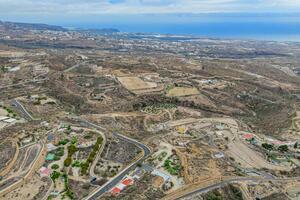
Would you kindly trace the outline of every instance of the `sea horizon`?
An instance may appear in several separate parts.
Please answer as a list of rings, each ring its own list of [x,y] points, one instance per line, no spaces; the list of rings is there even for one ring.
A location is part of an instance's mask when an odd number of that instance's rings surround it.
[[[181,35],[187,35],[191,36],[207,38],[224,39],[239,39],[252,40],[275,41],[281,41],[300,42],[300,22],[283,22],[279,23],[275,22],[243,22],[245,23],[237,22],[229,22],[221,23],[217,22],[211,23],[199,22],[201,23],[170,23],[144,24],[140,23],[136,24],[132,23],[130,24],[122,23],[118,24],[114,23],[102,23],[66,24],[58,24],[65,27],[72,27],[82,29],[95,29],[112,28],[117,29],[122,32],[133,33],[162,34]]]

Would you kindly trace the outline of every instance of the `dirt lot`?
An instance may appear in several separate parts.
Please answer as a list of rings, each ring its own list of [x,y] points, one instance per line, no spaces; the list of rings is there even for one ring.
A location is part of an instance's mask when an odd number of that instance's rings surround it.
[[[2,170],[14,156],[16,152],[16,147],[13,143],[13,142],[10,141],[6,141],[0,144],[0,171],[2,171]]]
[[[0,116],[7,116],[8,113],[5,109],[1,108],[0,109]]]
[[[167,96],[172,97],[177,97],[188,96],[195,95],[199,94],[199,91],[195,88],[179,87],[176,87],[172,88],[172,89],[168,91]]]
[[[14,58],[18,57],[22,57],[26,54],[25,52],[11,51],[2,51],[1,49],[0,53],[0,57],[14,57]]]
[[[42,180],[38,175],[34,175],[30,180],[30,181],[25,184],[17,189],[5,195],[5,199],[9,199],[20,200],[28,199],[37,200],[42,199],[49,189],[51,184],[51,180],[46,178],[42,178]]]
[[[133,144],[129,143],[125,141],[119,140],[115,138],[115,139],[109,141],[107,149],[104,149],[105,157],[103,157],[107,160],[112,160],[112,161],[124,164],[125,163],[130,163],[141,151],[140,149]]]
[[[73,190],[75,198],[73,199],[82,199],[86,196],[93,190],[95,189],[95,187],[90,185],[89,183],[85,183],[78,181],[74,181],[76,180],[69,179],[69,185],[72,192]]]
[[[156,83],[146,82],[141,79],[138,77],[118,77],[118,79],[125,88],[129,90],[136,90],[149,89],[157,87],[157,85]]]

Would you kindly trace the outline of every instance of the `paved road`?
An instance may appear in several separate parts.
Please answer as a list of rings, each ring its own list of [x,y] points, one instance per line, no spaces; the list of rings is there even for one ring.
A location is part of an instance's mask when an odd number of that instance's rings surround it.
[[[234,178],[222,181],[218,183],[210,185],[210,186],[199,188],[193,191],[181,196],[177,198],[174,198],[177,200],[185,198],[196,194],[205,193],[214,189],[223,187],[228,184],[233,183],[249,181],[280,181],[299,181],[300,179],[300,177],[286,178],[277,178],[273,177],[269,176],[271,177],[246,177]]]
[[[143,156],[139,159],[127,167],[122,171],[114,178],[101,187],[85,199],[88,200],[95,200],[100,197],[105,193],[112,189],[115,185],[117,185],[128,173],[136,168],[137,164],[143,161],[150,155],[151,151],[147,146],[135,140],[122,135],[118,133],[113,133],[116,137],[127,142],[134,144],[143,150]]]
[[[144,152],[144,156],[147,157],[149,154],[150,156],[151,150],[148,148],[150,147],[148,147],[142,143],[141,143],[136,140],[132,139],[128,137],[115,132],[113,134],[120,139],[121,139],[130,143],[132,143],[141,148]]]
[[[258,178],[248,177],[244,177],[246,178],[235,178],[223,181],[206,187],[202,188],[200,188],[194,191],[175,199],[177,200],[181,199],[186,198],[193,195],[207,192],[214,189],[223,187],[228,184],[231,183],[247,181],[253,181],[262,180]]]
[[[83,125],[87,127],[90,127],[106,132],[104,131],[108,131],[106,129],[100,126],[90,122],[86,120],[82,119],[76,117],[75,119],[73,116],[72,120],[73,119],[79,122]]]
[[[13,99],[12,102],[13,105],[22,113],[24,118],[27,120],[34,120],[34,118],[32,116],[24,107],[17,99]]]
[[[104,185],[98,189],[93,193],[86,198],[84,199],[89,200],[94,200],[98,198],[110,190],[116,185],[131,171],[135,169],[138,163],[143,161],[144,160],[151,154],[151,150],[145,145],[135,140],[115,132],[112,134],[118,138],[127,142],[134,144],[143,150],[143,156],[139,159],[130,165],[128,166],[111,180],[109,181]],[[85,126],[94,128],[103,131],[107,131],[106,129],[100,126],[83,119],[77,118],[76,117],[72,119],[74,119],[79,122]]]

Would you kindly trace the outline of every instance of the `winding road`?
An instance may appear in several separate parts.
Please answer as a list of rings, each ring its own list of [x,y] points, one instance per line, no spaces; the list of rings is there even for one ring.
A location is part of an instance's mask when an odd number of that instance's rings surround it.
[[[151,153],[151,152],[150,148],[136,140],[132,139],[128,137],[115,132],[112,134],[119,139],[135,145],[140,148],[143,152],[143,156],[130,165],[120,172],[112,179],[110,180],[87,197],[86,196],[85,200],[95,200],[100,197],[105,193],[109,191],[110,190],[122,180],[128,173],[136,168],[137,164],[144,161]],[[106,129],[100,126],[85,120],[79,118],[75,118],[78,120],[83,124],[86,126],[94,128],[102,131],[106,131]]]
[[[147,146],[137,141],[122,135],[117,133],[112,133],[121,140],[134,144],[143,150],[143,156],[139,159],[130,165],[128,166],[116,176],[116,177],[109,181],[104,185],[97,190],[86,198],[86,200],[95,200],[100,197],[105,193],[110,190],[122,180],[128,173],[136,168],[137,164],[143,161],[150,155],[151,151]]]
[[[119,173],[114,178],[109,181],[104,185],[99,188],[85,199],[96,199],[98,198],[111,189],[123,179],[128,173],[136,168],[137,164],[143,161],[149,156],[151,152],[150,148],[136,140],[130,138],[122,135],[118,133],[113,133],[116,137],[127,142],[134,144],[143,150],[143,156],[127,167]],[[21,113],[23,113],[24,117],[28,120],[34,120],[34,119],[31,115],[17,99],[14,99],[12,102]],[[100,126],[83,119],[76,117],[74,119],[80,122],[84,125],[88,127],[91,127],[101,131],[106,131],[106,129]]]

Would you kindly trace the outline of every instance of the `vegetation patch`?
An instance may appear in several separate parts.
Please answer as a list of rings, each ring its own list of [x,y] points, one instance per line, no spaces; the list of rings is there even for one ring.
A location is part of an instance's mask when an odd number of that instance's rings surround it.
[[[160,112],[159,111],[166,109],[171,109],[176,108],[178,107],[174,104],[168,103],[158,103],[160,104],[155,104],[147,106],[141,109],[143,110],[140,111],[148,113],[152,113],[156,114]]]
[[[68,156],[65,160],[64,162],[64,166],[65,166],[67,167],[71,165],[72,161],[72,157],[73,155],[77,150],[76,146],[74,144],[70,144],[72,145],[68,146]]]
[[[164,164],[164,168],[172,175],[174,175],[178,176],[180,173],[182,167],[181,167],[179,159],[177,155],[174,154],[169,157],[169,158],[165,160]]]
[[[89,155],[89,156],[85,162],[81,164],[81,173],[85,175],[87,174],[87,171],[91,163],[92,163],[96,156],[102,144],[103,140],[103,139],[100,135],[97,139],[96,144],[94,146],[92,151]]]

